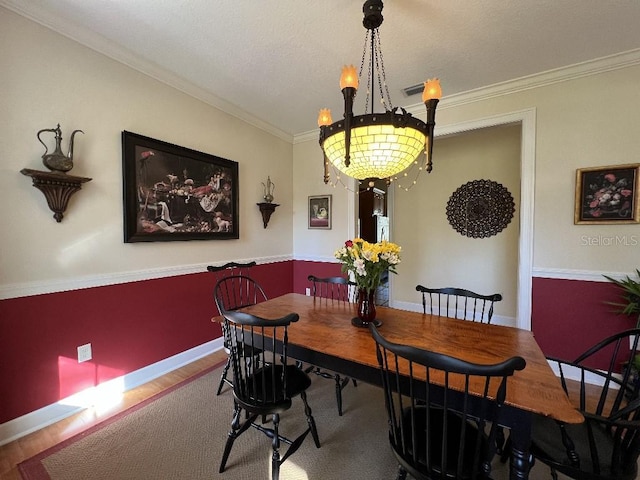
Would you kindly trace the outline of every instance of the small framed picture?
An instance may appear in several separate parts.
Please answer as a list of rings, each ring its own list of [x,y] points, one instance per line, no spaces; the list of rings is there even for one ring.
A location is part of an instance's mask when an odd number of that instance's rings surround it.
[[[576,175],[575,209],[574,224],[596,224],[600,223],[613,224],[619,224],[640,223],[640,207],[638,195],[640,190],[640,164],[627,164],[610,166],[578,169]]]
[[[332,195],[323,195],[319,196],[309,196],[308,207],[308,229],[331,229],[332,209]]]

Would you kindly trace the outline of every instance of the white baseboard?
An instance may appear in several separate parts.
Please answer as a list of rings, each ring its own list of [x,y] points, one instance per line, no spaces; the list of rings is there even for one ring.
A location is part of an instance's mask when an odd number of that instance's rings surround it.
[[[8,443],[63,419],[91,406],[97,401],[106,397],[125,392],[217,351],[223,348],[223,339],[219,338],[198,346],[132,372],[90,388],[35,411],[29,413],[0,425],[0,446]]]

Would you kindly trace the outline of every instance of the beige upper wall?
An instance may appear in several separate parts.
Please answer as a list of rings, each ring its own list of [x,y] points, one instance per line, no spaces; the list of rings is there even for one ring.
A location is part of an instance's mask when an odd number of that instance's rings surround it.
[[[294,251],[297,258],[322,261],[334,261],[333,253],[343,245],[345,241],[353,235],[355,222],[353,207],[355,195],[344,187],[334,187],[324,184],[323,177],[323,155],[317,141],[294,144],[294,163],[293,167],[294,177],[293,196],[294,212]],[[333,215],[332,222],[332,228],[328,230],[308,229],[308,197],[313,195],[331,195]]]
[[[0,285],[50,281],[193,264],[253,256],[286,256],[294,253],[297,258],[332,259],[334,250],[354,232],[349,209],[354,195],[342,188],[333,188],[322,183],[322,159],[316,138],[293,146],[205,104],[0,7],[0,64],[3,72],[0,76],[0,157],[0,186],[3,198],[0,264]],[[575,168],[612,164],[638,162],[639,141],[636,131],[640,118],[640,66],[626,68],[449,108],[444,101],[438,110],[438,128],[535,107],[537,114],[534,259],[534,268],[619,272],[632,272],[640,246],[583,246],[584,238],[623,236],[640,238],[640,225],[573,226]],[[240,162],[240,241],[177,242],[125,245],[122,241],[122,183],[120,131],[127,130]],[[81,128],[87,133],[77,136],[74,174],[94,179],[72,198],[63,223],[55,223],[42,194],[31,186],[31,180],[19,173],[22,168],[40,169],[43,150],[34,135],[39,129],[52,127],[60,122],[67,142],[70,130]],[[333,230],[307,230],[307,196],[332,193],[334,209]],[[265,231],[255,203],[261,201],[262,183],[269,174],[276,184],[275,203],[281,203]]]
[[[0,189],[3,198],[0,265],[0,286],[100,276],[152,269],[178,267],[253,257],[290,257],[292,250],[292,145],[201,102],[7,10],[0,7],[0,66],[0,132]],[[123,223],[121,134],[123,129],[239,162],[240,240],[171,242],[123,244]],[[19,173],[24,168],[46,170],[41,159],[44,150],[35,133],[42,128],[54,128],[57,123],[61,124],[65,152],[71,130],[82,129],[86,134],[76,136],[72,175],[92,177],[91,181],[72,197],[62,223],[55,222],[42,193],[31,186],[31,179]],[[269,175],[276,185],[275,202],[281,205],[273,215],[267,229],[263,229],[261,216],[255,203],[262,201],[262,184]]]
[[[574,225],[575,172],[578,168],[640,162],[638,155],[639,139],[635,127],[640,120],[640,112],[635,106],[640,104],[640,92],[637,87],[640,77],[640,67],[635,66],[533,89],[461,107],[446,109],[439,113],[439,124],[446,124],[535,107],[537,116],[536,129],[535,199],[534,228],[534,269],[563,269],[596,272],[631,272],[640,255],[640,245],[584,246],[584,237],[617,236],[640,239],[640,225]]]
[[[640,257],[640,225],[573,225],[576,168],[640,162],[640,137],[636,131],[640,121],[640,88],[640,67],[633,66],[616,70],[466,104],[447,107],[445,102],[438,108],[436,129],[534,108],[536,112],[535,197],[533,261],[534,270],[561,270],[595,272],[632,272]],[[304,182],[321,178],[321,163],[315,155],[310,158],[307,152],[318,150],[317,141],[308,141],[314,146],[307,149],[304,144],[296,145],[294,160],[296,172],[314,169],[313,177],[295,175],[297,192],[305,192],[312,189]],[[631,240],[628,245],[583,246],[585,238],[613,237],[623,236]],[[294,239],[302,235],[296,222],[294,226]],[[446,94],[446,79],[441,80]],[[433,153],[437,168],[437,150]],[[300,198],[294,197],[295,204]]]
[[[495,306],[495,314],[506,318],[504,322],[515,326],[517,291],[520,188],[520,169],[521,129],[519,124],[485,129],[440,139],[434,147],[434,168],[431,174],[421,176],[416,185],[407,192],[395,190],[392,217],[393,240],[403,247],[402,262],[393,283],[394,301],[408,303],[420,302],[420,294],[415,291],[415,286],[419,284],[432,288],[445,287],[465,288],[486,295],[500,292],[504,300]],[[462,185],[468,182],[482,179],[494,181],[508,189],[515,203],[515,213],[507,227],[497,234],[484,238],[472,238],[461,235],[449,224],[446,208],[451,195]]]

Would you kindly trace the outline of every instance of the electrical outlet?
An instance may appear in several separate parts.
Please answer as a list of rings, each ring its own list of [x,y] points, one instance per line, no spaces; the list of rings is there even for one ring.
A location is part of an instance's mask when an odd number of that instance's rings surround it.
[[[310,293],[310,288],[306,288],[306,296],[310,296],[311,292]]]
[[[82,345],[77,347],[78,363],[88,361],[92,359],[92,354],[91,343],[87,343],[89,344]]]

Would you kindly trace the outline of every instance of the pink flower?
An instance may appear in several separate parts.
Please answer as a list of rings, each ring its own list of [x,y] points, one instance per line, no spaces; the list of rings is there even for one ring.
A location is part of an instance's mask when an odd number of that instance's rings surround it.
[[[589,205],[590,208],[594,208],[598,206],[599,202],[597,199],[595,200],[593,200]]]
[[[632,193],[632,191],[627,189],[622,189],[624,190],[620,190],[620,194],[626,197],[630,196]]]
[[[149,157],[149,156],[153,156],[156,154],[152,151],[146,151],[141,153],[141,157],[145,159]]]
[[[602,213],[600,209],[596,209],[591,211],[591,215],[594,217],[599,217],[603,214]]]
[[[616,180],[616,178],[614,174],[611,173],[604,176],[604,179],[611,183],[614,183]]]
[[[348,249],[349,248],[353,247],[353,242],[351,240],[347,240],[345,243],[345,245]]]

